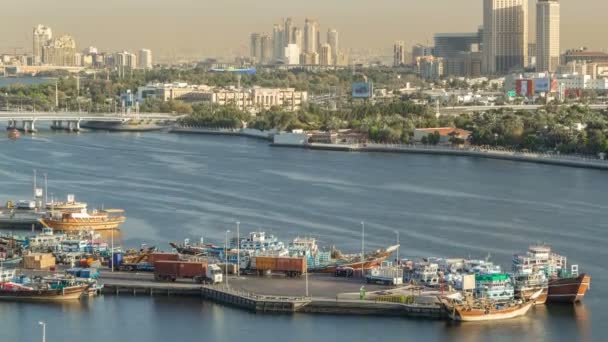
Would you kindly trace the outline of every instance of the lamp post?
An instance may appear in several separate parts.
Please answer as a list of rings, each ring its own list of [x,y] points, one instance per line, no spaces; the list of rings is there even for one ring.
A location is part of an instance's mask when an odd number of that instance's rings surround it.
[[[226,276],[225,283],[228,288],[228,235],[230,232],[230,230],[226,230],[225,241],[225,248],[224,252],[225,256],[225,278]]]
[[[240,222],[238,221],[236,222],[237,230],[237,279],[240,275]]]
[[[399,231],[396,230],[395,232],[397,236],[397,256],[396,254],[397,258],[397,263],[399,264],[400,259],[399,258],[400,241],[399,235]]]
[[[42,326],[42,342],[46,342],[46,323],[43,321],[39,321],[38,324]]]
[[[364,247],[365,229],[365,224],[362,220],[361,222],[362,230],[361,250],[361,275],[363,279],[364,277],[363,275],[364,271]]]

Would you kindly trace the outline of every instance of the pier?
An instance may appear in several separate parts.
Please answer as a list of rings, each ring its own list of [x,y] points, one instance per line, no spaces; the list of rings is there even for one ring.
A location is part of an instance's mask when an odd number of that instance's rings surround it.
[[[444,312],[440,305],[433,303],[424,304],[416,303],[398,303],[375,300],[365,300],[349,298],[337,295],[333,298],[279,295],[267,295],[257,294],[239,286],[231,287],[224,284],[210,285],[177,282],[163,283],[146,280],[142,277],[130,280],[113,277],[104,281],[103,294],[121,296],[176,296],[194,297],[256,313],[293,314],[297,313],[343,315],[384,316],[433,319],[441,319],[445,317]],[[243,281],[251,280],[255,282],[265,281],[258,278],[243,279]],[[277,280],[265,279],[269,283]]]

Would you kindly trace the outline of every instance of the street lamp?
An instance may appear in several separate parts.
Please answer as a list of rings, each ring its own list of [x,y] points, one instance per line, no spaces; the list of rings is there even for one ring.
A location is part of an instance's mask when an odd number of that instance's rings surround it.
[[[397,236],[397,263],[399,264],[400,259],[399,258],[400,241],[399,235],[399,231],[396,230],[395,232]]]
[[[365,229],[365,224],[362,220],[361,222],[362,230],[361,250],[361,275],[363,279],[364,277],[364,247]]]
[[[38,324],[42,326],[42,342],[46,342],[46,323],[43,321],[39,321]]]
[[[236,222],[237,228],[237,279],[240,275],[240,222],[238,221]]]
[[[230,232],[230,230],[226,230],[225,237],[225,248],[224,252],[225,256],[225,278],[226,276],[225,283],[228,288],[228,235]]]

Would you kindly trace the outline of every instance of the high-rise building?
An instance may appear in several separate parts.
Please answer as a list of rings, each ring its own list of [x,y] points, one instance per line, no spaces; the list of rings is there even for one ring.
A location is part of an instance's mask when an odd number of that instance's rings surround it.
[[[272,36],[273,42],[273,61],[278,61],[282,59],[284,54],[283,33],[283,27],[280,25],[274,25],[273,30],[273,38]]]
[[[405,42],[401,41],[397,41],[394,43],[393,50],[393,65],[396,67],[406,64],[406,60],[405,59],[406,55],[405,50]]]
[[[152,54],[151,50],[147,49],[142,49],[139,51],[138,62],[138,67],[141,69],[152,69],[153,65],[152,58]]]
[[[303,33],[301,29],[297,27],[294,27],[292,31],[292,40],[294,44],[298,45],[298,46],[302,52],[303,46]]]
[[[412,64],[416,65],[419,57],[423,57],[430,56],[434,55],[434,48],[430,46],[420,45],[422,44],[417,44],[412,47]]]
[[[264,64],[267,64],[271,62],[273,57],[273,49],[272,40],[270,36],[266,34],[265,34],[261,36],[260,41],[260,50],[261,48],[260,62]]]
[[[298,65],[300,62],[300,52],[299,47],[295,44],[289,44],[285,49],[284,55],[285,55],[284,59],[284,63],[288,65]]]
[[[304,52],[309,53],[317,52],[318,44],[318,37],[319,25],[317,21],[312,19],[306,18],[305,22],[304,33]]]
[[[293,38],[293,22],[292,18],[287,18],[284,23],[283,43],[286,48],[289,44],[295,43],[292,38]]]
[[[515,69],[523,69],[527,64],[528,32],[528,0],[484,0],[483,29],[484,72],[488,74],[506,74]]]
[[[437,80],[443,76],[443,59],[432,56],[427,56],[423,57],[417,57],[417,63],[418,71],[421,77],[426,80]]]
[[[319,55],[317,52],[309,53],[304,52],[300,54],[300,64],[303,65],[318,65],[319,63]]]
[[[121,51],[123,52],[117,52],[114,56],[114,63],[115,67],[122,69],[120,70],[129,69],[133,69],[137,68],[137,57],[135,54],[125,51]]]
[[[44,46],[50,42],[52,38],[52,29],[43,25],[37,25],[33,30],[33,65],[38,65],[42,63],[43,50]]]
[[[434,56],[437,57],[443,58],[444,68],[444,75],[457,76],[465,76],[465,65],[466,55],[472,52],[476,52],[481,44],[481,38],[478,32],[473,32],[471,33],[437,33],[434,37]]]
[[[333,29],[329,29],[327,33],[327,44],[329,44],[332,52],[332,58],[333,64],[336,64],[338,60],[339,50],[339,34],[337,30]]]
[[[536,37],[536,70],[540,72],[555,72],[559,64],[560,52],[560,3],[556,0],[538,0],[536,14]]]
[[[74,39],[68,35],[64,35],[58,38],[54,38],[45,45],[43,46],[42,55],[42,60],[44,64],[56,66],[74,66],[75,62],[76,44]]]
[[[251,34],[250,43],[250,57],[257,63],[261,62],[262,51],[261,46],[261,34],[257,33],[253,33]]]
[[[327,44],[322,44],[320,49],[319,56],[319,64],[321,65],[328,66],[333,65],[332,54],[332,50],[330,44],[325,43]]]

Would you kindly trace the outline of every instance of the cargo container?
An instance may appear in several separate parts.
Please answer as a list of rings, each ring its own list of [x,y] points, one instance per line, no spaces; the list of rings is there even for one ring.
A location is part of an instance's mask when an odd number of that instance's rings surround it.
[[[23,268],[28,269],[47,269],[56,265],[56,261],[55,257],[49,253],[34,253],[32,254],[28,254],[23,257]]]
[[[99,277],[99,273],[98,269],[94,268],[83,268],[78,267],[74,268],[71,268],[66,271],[66,273],[75,277],[80,278],[94,279]]]
[[[191,279],[196,282],[205,282],[218,283],[222,281],[222,270],[216,265],[208,265],[206,261],[193,262],[185,261],[175,261],[166,260],[162,261],[156,261],[154,264],[154,269],[155,279],[158,281],[174,281],[181,278]]]
[[[388,285],[398,285],[403,284],[403,279],[404,273],[402,268],[398,267],[393,267],[392,264],[386,262],[380,267],[371,269],[369,273],[366,277],[367,283],[372,283]]]
[[[306,258],[304,257],[298,257],[294,258],[288,257],[260,256],[258,256],[252,259],[252,269],[256,270],[258,274],[271,273],[283,273],[290,277],[299,276],[305,273],[307,269]]]
[[[138,263],[123,263],[119,266],[114,268],[121,271],[132,272],[153,272],[154,270],[154,265],[147,262],[142,262]]]
[[[179,254],[173,253],[153,253],[148,256],[148,263],[153,264],[157,261],[178,261],[179,259]]]

